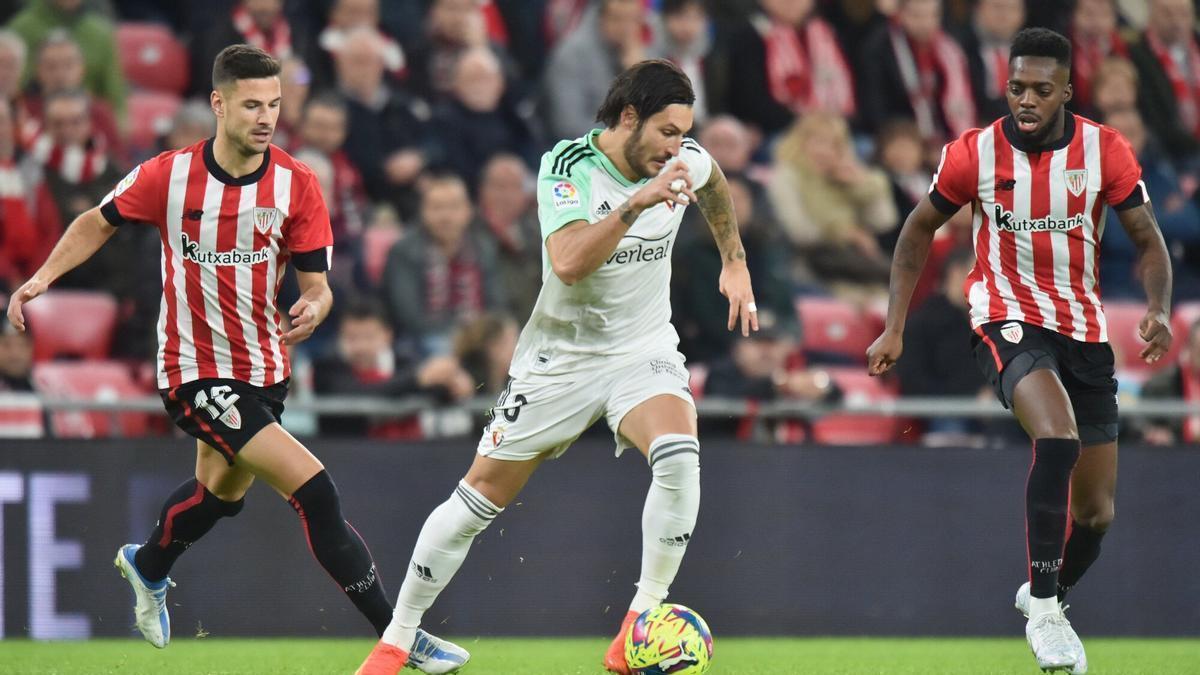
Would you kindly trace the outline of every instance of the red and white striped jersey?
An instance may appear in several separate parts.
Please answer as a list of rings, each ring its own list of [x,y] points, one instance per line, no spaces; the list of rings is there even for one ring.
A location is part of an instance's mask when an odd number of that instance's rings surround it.
[[[229,378],[265,388],[291,376],[288,354],[281,340],[281,320],[276,302],[281,279],[289,259],[302,271],[326,271],[329,267],[333,241],[329,219],[316,177],[308,167],[272,144],[258,170],[236,179],[216,164],[210,139],[176,151],[162,153],[134,168],[102,202],[101,212],[113,226],[134,221],[158,226],[162,243],[161,265],[163,296],[158,321],[158,386],[165,389],[202,378]]]
[[[973,329],[993,321],[1018,320],[1053,330],[1079,341],[1105,342],[1109,339],[1100,294],[1098,256],[1105,223],[1106,204],[1122,211],[1150,201],[1141,178],[1141,168],[1128,142],[1116,130],[1067,112],[1063,137],[1051,146],[1028,148],[1008,116],[982,129],[972,129],[945,147],[928,196],[936,208],[951,215],[967,202],[973,205],[973,240],[977,261],[965,285]]]

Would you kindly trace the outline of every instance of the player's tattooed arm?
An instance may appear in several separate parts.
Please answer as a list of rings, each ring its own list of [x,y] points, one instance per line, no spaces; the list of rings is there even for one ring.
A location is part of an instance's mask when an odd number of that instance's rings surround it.
[[[726,179],[718,164],[713,160],[711,176],[705,186],[696,191],[700,209],[709,225],[715,241],[721,253],[723,263],[738,261],[745,261],[746,256],[740,237],[735,214]]]
[[[1146,203],[1118,211],[1120,222],[1139,251],[1141,280],[1147,296],[1148,310],[1139,325],[1139,334],[1147,344],[1139,356],[1149,363],[1154,363],[1169,350],[1172,339],[1170,324],[1172,273],[1170,258],[1150,203]]]

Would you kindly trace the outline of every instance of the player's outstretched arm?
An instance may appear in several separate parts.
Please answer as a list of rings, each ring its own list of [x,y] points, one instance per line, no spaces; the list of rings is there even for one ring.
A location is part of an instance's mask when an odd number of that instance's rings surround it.
[[[325,272],[306,272],[297,270],[296,274],[301,296],[289,310],[292,326],[291,330],[283,336],[283,342],[288,345],[293,345],[303,341],[310,337],[316,328],[328,315],[332,307],[333,297]]]
[[[1172,339],[1170,324],[1172,280],[1172,270],[1169,255],[1150,203],[1146,202],[1138,206],[1118,211],[1120,222],[1139,251],[1141,280],[1147,296],[1148,310],[1139,325],[1139,334],[1148,344],[1139,355],[1148,363],[1155,363],[1169,350]]]
[[[50,284],[88,259],[117,231],[105,218],[97,206],[84,212],[71,223],[51,252],[47,259],[34,275],[14,292],[10,299],[7,312],[8,319],[17,329],[25,331],[25,324],[22,308],[23,304],[46,292]]]
[[[747,337],[752,329],[758,331],[758,320],[744,246],[741,240],[734,208],[729,193],[727,180],[716,161],[711,159],[711,174],[706,184],[696,192],[700,209],[706,220],[721,254],[722,266],[719,282],[719,291],[730,300],[730,305],[727,328],[732,331],[740,320],[742,335]]]
[[[867,350],[868,372],[873,376],[882,374],[894,365],[902,353],[902,337],[912,294],[926,262],[934,234],[951,217],[937,209],[927,196],[922,198],[907,218],[900,233],[893,256],[889,289],[889,300],[886,324],[883,332]]]
[[[697,197],[688,186],[687,167],[681,162],[676,162],[648,183],[611,214],[600,221],[592,223],[582,220],[573,221],[549,235],[545,241],[553,272],[564,284],[571,285],[585,278],[597,269],[610,257],[623,236],[643,211],[665,201],[686,204]],[[684,187],[680,190],[671,190],[672,182],[682,179]]]

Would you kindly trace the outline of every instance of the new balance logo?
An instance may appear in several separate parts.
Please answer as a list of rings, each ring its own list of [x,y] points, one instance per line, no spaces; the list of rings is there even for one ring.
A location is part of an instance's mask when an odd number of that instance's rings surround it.
[[[612,208],[606,200],[597,208],[596,215],[601,218],[606,217],[612,212]]]
[[[437,583],[437,579],[433,577],[431,569],[427,566],[420,565],[416,561],[412,561],[411,566],[414,573],[422,580],[432,583]]]
[[[690,534],[686,534],[674,537],[664,537],[659,539],[660,542],[673,547],[679,547],[686,546],[690,539]]]
[[[184,214],[184,218],[188,220],[197,221],[201,220],[204,212],[200,209],[187,209]]]
[[[1016,179],[997,179],[995,186],[996,191],[1014,191],[1016,184]]]

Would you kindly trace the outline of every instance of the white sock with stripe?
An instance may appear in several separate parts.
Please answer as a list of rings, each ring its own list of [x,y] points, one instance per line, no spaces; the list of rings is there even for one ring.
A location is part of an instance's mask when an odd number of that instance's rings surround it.
[[[453,494],[430,514],[421,531],[395,606],[392,620],[382,637],[383,641],[406,651],[410,650],[422,617],[461,566],[475,537],[484,530],[503,509],[494,505],[484,496],[464,481],[460,481]]]
[[[652,472],[652,482],[647,495],[642,519],[643,541],[641,575],[637,584],[638,590],[629,609],[640,613],[663,602],[680,566],[697,519],[700,497],[699,443],[697,437],[681,434],[668,434],[656,438],[651,444],[648,457]]]

